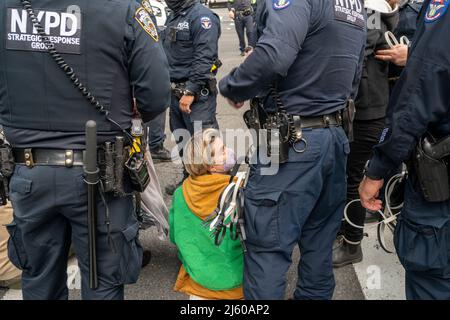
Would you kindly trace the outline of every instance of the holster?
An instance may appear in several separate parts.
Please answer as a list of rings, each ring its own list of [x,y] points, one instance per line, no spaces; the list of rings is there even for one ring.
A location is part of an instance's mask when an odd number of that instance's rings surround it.
[[[345,108],[343,109],[342,114],[342,122],[343,128],[350,142],[354,140],[353,128],[354,118],[355,120],[356,109],[354,100],[350,99],[349,99]]]
[[[416,149],[413,161],[421,189],[425,199],[430,202],[442,202],[450,199],[450,187],[449,164],[449,156],[447,155],[442,158],[434,158],[430,148],[441,148],[440,143],[431,144],[429,134],[421,138]],[[448,143],[448,139],[442,143]]]
[[[289,140],[289,125],[287,121],[288,118],[278,112],[276,113],[268,114],[263,109],[261,99],[257,98],[251,99],[250,109],[244,113],[244,121],[249,129],[253,129],[257,131],[258,147],[262,147],[264,142],[267,152],[267,156],[280,164],[288,162],[290,145]],[[265,135],[260,135],[260,129],[266,129],[266,138],[264,141],[260,141],[260,137]],[[274,137],[276,141],[271,141]]]

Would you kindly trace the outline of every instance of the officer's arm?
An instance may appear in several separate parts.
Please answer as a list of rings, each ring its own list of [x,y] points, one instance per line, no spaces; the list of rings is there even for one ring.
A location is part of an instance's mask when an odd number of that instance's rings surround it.
[[[131,9],[126,43],[128,54],[129,75],[131,83],[137,103],[138,109],[143,118],[144,122],[149,121],[166,110],[170,103],[170,81],[168,64],[166,56],[160,43],[158,33],[152,17],[147,12],[143,12],[140,6],[136,4],[131,6]],[[147,17],[152,19],[144,19]]]
[[[281,10],[275,10],[270,0],[267,6],[267,15],[266,26],[253,52],[238,68],[234,70],[220,82],[219,87],[222,95],[236,102],[241,102],[257,96],[259,94],[279,77],[284,77],[297,57],[301,49],[309,27],[311,18],[311,1],[291,1],[291,5]]]
[[[210,78],[211,73],[211,69],[218,53],[218,41],[220,34],[220,22],[214,14],[207,14],[205,15],[201,15],[194,19],[191,24],[193,36],[194,55],[192,58],[193,62],[191,75],[186,84],[186,89],[197,94],[198,95],[203,87]]]
[[[369,165],[367,176],[375,179],[386,178],[395,173],[401,163],[410,159],[412,153],[420,138],[427,130],[430,124],[437,123],[441,120],[449,117],[450,90],[448,90],[448,84],[450,80],[448,65],[435,63],[434,60],[424,55],[423,57],[412,56],[403,72],[393,93],[388,111],[387,126],[382,135],[379,143],[374,149],[374,156]]]

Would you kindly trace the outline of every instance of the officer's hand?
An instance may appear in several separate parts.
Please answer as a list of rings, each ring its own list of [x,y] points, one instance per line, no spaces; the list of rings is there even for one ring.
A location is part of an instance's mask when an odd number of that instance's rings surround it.
[[[398,66],[405,66],[407,62],[408,52],[408,46],[403,44],[399,44],[390,49],[386,50],[380,50],[376,52],[375,58],[379,59],[384,61],[391,62]]]
[[[235,14],[233,10],[230,10],[229,13],[229,18],[233,20],[235,19]]]
[[[190,108],[193,102],[195,97],[193,96],[183,95],[180,100],[179,105],[181,111],[188,114],[192,113]]]
[[[378,199],[380,189],[384,186],[384,180],[373,180],[365,176],[359,187],[359,193],[362,206],[367,209],[373,211],[377,211],[382,209],[382,201]]]
[[[235,107],[233,108],[239,109],[243,107],[245,103],[246,102],[235,102],[229,99],[227,99],[228,102],[230,106]]]

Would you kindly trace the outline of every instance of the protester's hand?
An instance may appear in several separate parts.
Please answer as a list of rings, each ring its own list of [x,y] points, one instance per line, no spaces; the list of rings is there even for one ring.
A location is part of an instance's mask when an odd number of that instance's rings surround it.
[[[195,97],[193,96],[183,95],[180,100],[179,105],[181,111],[188,114],[192,113],[190,108],[193,102]]]
[[[243,107],[244,106],[244,102],[235,102],[229,99],[227,99],[228,102],[230,106],[235,107],[233,108],[239,109]]]
[[[229,13],[229,18],[233,20],[235,19],[235,12],[232,10],[230,10]]]
[[[407,62],[408,52],[408,46],[403,44],[399,44],[390,49],[384,50],[380,50],[376,52],[375,58],[379,59],[384,61],[391,62],[398,66],[405,66]]]
[[[378,199],[380,189],[384,186],[384,180],[373,180],[365,176],[359,187],[359,193],[362,206],[367,209],[373,211],[377,211],[382,209],[382,201]]]

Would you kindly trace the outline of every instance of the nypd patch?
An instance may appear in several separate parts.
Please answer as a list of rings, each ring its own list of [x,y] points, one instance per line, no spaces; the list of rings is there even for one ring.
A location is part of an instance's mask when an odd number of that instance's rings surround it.
[[[426,12],[425,17],[425,22],[427,23],[431,23],[436,21],[443,17],[447,10],[450,3],[450,0],[432,0],[429,5]]]
[[[201,25],[203,29],[207,29],[205,30],[211,29],[212,25],[211,19],[208,17],[202,17],[201,20]]]
[[[291,3],[291,1],[289,0],[272,0],[273,2],[273,6],[274,10],[281,10],[287,8]]]
[[[159,41],[159,38],[157,29],[148,11],[142,7],[141,7],[136,11],[135,18],[136,20],[140,25],[156,42]]]
[[[153,9],[151,5],[149,0],[142,0],[142,2],[141,3],[143,8],[147,10],[147,12],[150,12],[148,13],[152,15],[154,14]]]

